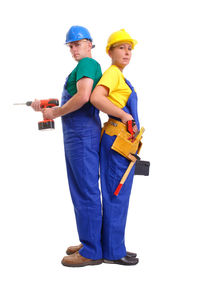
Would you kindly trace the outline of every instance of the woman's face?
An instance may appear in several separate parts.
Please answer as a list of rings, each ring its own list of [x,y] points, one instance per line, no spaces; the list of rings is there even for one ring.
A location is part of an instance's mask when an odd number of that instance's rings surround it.
[[[113,47],[109,50],[109,56],[110,56],[112,60],[112,64],[116,65],[117,66],[122,70],[123,70],[123,68],[129,64],[132,54],[132,48],[131,44],[127,43],[124,43],[117,45]]]

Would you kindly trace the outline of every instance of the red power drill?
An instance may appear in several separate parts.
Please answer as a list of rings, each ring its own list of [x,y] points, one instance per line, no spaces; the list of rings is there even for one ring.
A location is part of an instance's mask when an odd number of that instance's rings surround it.
[[[50,99],[46,100],[40,100],[40,108],[44,109],[45,108],[51,108],[57,106],[59,106],[59,102],[58,99]],[[54,124],[54,120],[46,119],[48,120],[43,119],[45,120],[38,122],[38,129],[40,130],[49,129],[53,129],[55,128]],[[29,101],[25,103],[16,103],[13,105],[24,105],[31,106],[32,102],[33,101]]]

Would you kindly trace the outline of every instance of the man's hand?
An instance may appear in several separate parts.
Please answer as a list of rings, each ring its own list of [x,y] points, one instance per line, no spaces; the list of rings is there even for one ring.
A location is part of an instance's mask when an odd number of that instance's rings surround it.
[[[59,110],[60,112],[59,107],[52,107],[54,108],[50,108],[42,109],[43,117],[43,118],[47,120],[48,119],[50,119],[51,120],[56,118],[60,116],[59,112]]]
[[[31,105],[31,107],[34,109],[32,110],[38,111],[42,111],[42,109],[40,107],[40,100],[35,99],[34,103],[33,101]]]

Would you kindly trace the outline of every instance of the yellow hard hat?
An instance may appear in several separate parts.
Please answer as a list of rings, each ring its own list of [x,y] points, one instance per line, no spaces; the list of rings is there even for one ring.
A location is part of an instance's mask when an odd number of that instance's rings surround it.
[[[115,32],[111,34],[109,38],[108,39],[108,40],[106,48],[106,50],[107,54],[111,46],[117,43],[125,42],[129,42],[132,46],[132,49],[134,49],[134,47],[137,43],[137,41],[131,38],[131,36],[124,30],[126,29],[122,29],[120,30]]]

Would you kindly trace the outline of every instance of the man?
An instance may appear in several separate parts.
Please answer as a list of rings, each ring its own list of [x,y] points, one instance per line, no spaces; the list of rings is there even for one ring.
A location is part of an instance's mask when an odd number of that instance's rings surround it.
[[[93,48],[91,35],[86,28],[79,26],[72,26],[69,30],[66,36],[66,43],[69,47],[72,56],[78,63],[76,67],[70,74],[66,80],[63,91],[62,97],[61,106],[54,109],[43,109],[43,115],[45,119],[52,119],[62,116],[62,121],[66,163],[70,191],[74,207],[79,236],[82,246],[80,250],[69,256],[65,256],[61,263],[66,266],[80,266],[102,264],[101,233],[102,220],[100,194],[98,183],[99,175],[99,150],[101,127],[99,112],[89,101],[91,93],[102,75],[100,65],[92,58],[91,49]],[[31,105],[35,110],[39,110],[37,100]]]

